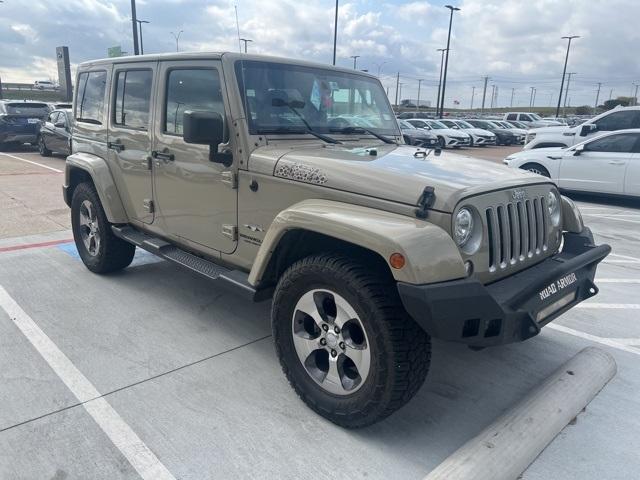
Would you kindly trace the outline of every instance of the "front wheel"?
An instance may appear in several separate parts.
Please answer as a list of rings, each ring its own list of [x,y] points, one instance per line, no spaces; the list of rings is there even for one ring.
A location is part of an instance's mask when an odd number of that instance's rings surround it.
[[[52,155],[52,151],[47,148],[44,137],[41,134],[38,138],[37,142],[38,150],[41,156],[46,157],[48,157]]]
[[[446,143],[444,137],[438,137],[438,141],[439,147],[440,149],[444,149],[446,147]]]
[[[311,409],[338,425],[350,428],[364,427],[385,418],[410,400],[419,389],[427,375],[430,361],[430,337],[408,316],[401,303],[392,279],[385,271],[374,272],[369,263],[364,264],[340,255],[321,254],[302,259],[291,266],[282,276],[275,292],[272,310],[272,325],[277,353],[284,372],[295,391]]]
[[[85,266],[94,273],[107,273],[125,268],[132,262],[135,251],[135,246],[115,236],[111,230],[111,225],[108,221],[94,186],[90,183],[81,183],[75,189],[72,196],[71,213],[72,227],[74,239],[78,252]]]

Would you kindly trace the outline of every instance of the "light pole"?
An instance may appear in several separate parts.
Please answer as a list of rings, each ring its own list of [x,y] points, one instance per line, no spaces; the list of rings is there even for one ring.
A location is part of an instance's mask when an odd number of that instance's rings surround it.
[[[140,52],[143,56],[144,54],[143,39],[143,35],[142,24],[148,24],[151,22],[144,20],[140,20],[136,19],[136,23],[137,22],[139,26],[140,46]]]
[[[175,38],[176,44],[176,52],[180,51],[179,50],[179,39],[181,35],[183,32],[183,30],[180,30],[177,35],[173,32],[170,32],[173,37]]]
[[[136,0],[131,0],[131,15],[132,21],[133,37],[134,55],[139,55],[138,38],[137,25],[136,6]]]
[[[353,55],[349,57],[352,58],[353,58],[353,69],[356,70],[357,68],[357,59],[361,56],[359,55]]]
[[[416,110],[419,110],[420,106],[420,100],[421,84],[423,80],[424,79],[418,79],[418,92],[417,97]]]
[[[472,94],[471,99],[470,110],[473,110],[473,106],[475,94],[475,91],[476,87],[474,86],[472,86]]]
[[[436,110],[436,117],[438,117],[439,108],[440,104],[440,96],[442,80],[443,71],[444,59],[444,53],[447,49],[437,49],[437,51],[441,52],[441,61],[439,79],[438,89],[437,93]]]
[[[253,42],[254,41],[250,39],[240,38],[240,41],[244,43],[244,53],[247,53],[247,44],[251,42]]]
[[[572,40],[576,38],[580,38],[580,36],[574,36],[564,36],[560,38],[569,40],[568,41],[563,72],[561,83],[560,91],[555,117],[559,117],[562,96],[562,92],[564,87],[564,83],[566,72],[569,54],[571,44]]]
[[[449,26],[447,43],[446,52],[446,57],[445,61],[443,78],[442,83],[442,92],[440,102],[440,116],[442,117],[444,113],[444,104],[446,85],[447,74],[448,66],[448,62],[450,46],[450,41],[453,15],[454,11],[459,11],[460,8],[449,5],[444,6],[450,10],[450,19]]]
[[[336,0],[335,9],[334,31],[333,55],[333,63],[332,63],[335,67],[336,62],[336,58],[337,36],[338,18],[339,0]]]
[[[381,73],[382,67],[382,66],[389,62],[385,61],[378,64],[379,63],[375,63],[373,64],[377,66],[377,75],[379,78]]]

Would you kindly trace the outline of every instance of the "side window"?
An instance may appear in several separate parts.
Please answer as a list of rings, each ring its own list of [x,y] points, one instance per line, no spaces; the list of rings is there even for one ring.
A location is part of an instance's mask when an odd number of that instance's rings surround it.
[[[58,119],[57,117],[56,121],[62,122],[65,127],[67,126],[67,118],[65,113],[63,112],[59,112]]]
[[[76,108],[75,117],[78,122],[83,122],[97,124],[102,124],[104,108],[104,98],[106,82],[106,71],[96,71],[94,72],[85,72],[80,74],[78,84],[78,88],[76,100]]]
[[[170,70],[168,74],[164,110],[164,132],[181,135],[183,131],[183,113],[188,110],[218,112],[224,116],[224,107],[222,97],[220,78],[217,69],[177,69]]]
[[[508,114],[507,119],[508,120],[517,120],[517,114]]]
[[[49,114],[47,121],[53,124],[57,121],[59,113],[60,112],[53,112]]]
[[[523,121],[532,121],[531,117],[529,115],[523,114],[520,116],[520,120]]]
[[[635,146],[639,138],[639,134],[625,133],[627,134],[611,135],[595,140],[585,145],[585,150],[596,152],[631,153],[636,151]]]
[[[114,124],[116,125],[139,129],[147,129],[149,122],[150,99],[151,95],[152,79],[152,72],[149,70],[132,70],[130,71],[118,71],[116,78],[116,89],[114,97],[115,106],[114,111]]]
[[[633,128],[637,128],[640,126],[638,121],[640,112],[636,110],[629,110],[623,111],[614,112],[601,118],[594,123],[597,125],[599,131],[612,131]]]

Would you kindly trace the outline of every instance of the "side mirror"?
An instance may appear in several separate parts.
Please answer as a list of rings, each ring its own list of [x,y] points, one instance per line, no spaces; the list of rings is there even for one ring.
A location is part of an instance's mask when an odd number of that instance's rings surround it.
[[[581,154],[585,149],[585,145],[583,144],[582,144],[575,147],[574,152],[574,156],[580,156]]]
[[[580,136],[586,136],[591,133],[598,131],[598,126],[595,124],[587,124],[582,126],[580,132]]]
[[[218,147],[224,140],[224,121],[222,116],[219,112],[203,111],[191,111],[189,110],[184,112],[183,119],[183,138],[186,143],[206,145],[210,145],[210,159],[212,162],[221,163],[226,166],[231,165],[232,161],[231,155],[227,153],[218,153]]]

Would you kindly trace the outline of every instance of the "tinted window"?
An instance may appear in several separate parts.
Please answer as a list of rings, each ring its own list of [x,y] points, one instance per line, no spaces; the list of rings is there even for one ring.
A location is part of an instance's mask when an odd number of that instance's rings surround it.
[[[114,119],[114,124],[133,128],[147,129],[149,121],[149,113],[152,82],[152,72],[148,70],[135,70],[133,71],[121,71],[117,73],[115,98]]]
[[[45,104],[41,103],[19,102],[9,103],[5,105],[6,112],[12,115],[16,115],[27,116],[35,118],[45,118],[49,111],[49,107]]]
[[[532,121],[532,118],[528,115],[523,114],[520,116],[520,120],[523,121]]]
[[[67,121],[66,114],[63,112],[59,112],[58,117],[56,121],[59,122],[63,122],[61,123],[65,126],[67,125]]]
[[[165,133],[183,134],[183,115],[186,110],[218,112],[224,116],[224,109],[219,75],[216,69],[182,69],[170,71],[168,76],[165,109]]]
[[[517,115],[515,114],[508,114],[507,119],[508,120],[517,120]]]
[[[638,116],[639,112],[635,110],[614,112],[594,122],[598,126],[598,130],[603,131],[612,131],[639,127]]]
[[[76,121],[83,122],[98,124],[102,124],[104,108],[104,97],[106,81],[106,72],[101,71],[89,72],[81,73],[79,77],[76,104]]]
[[[635,151],[635,146],[639,138],[638,134],[630,134],[610,135],[606,137],[595,140],[585,145],[585,151],[602,152],[627,153],[631,153]]]

